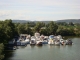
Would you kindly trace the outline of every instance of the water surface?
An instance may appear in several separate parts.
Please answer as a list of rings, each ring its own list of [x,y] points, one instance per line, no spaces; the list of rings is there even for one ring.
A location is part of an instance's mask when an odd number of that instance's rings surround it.
[[[28,45],[26,46],[18,47],[19,49],[12,51],[6,51],[7,55],[5,59],[6,60],[80,60],[80,38],[72,38],[72,40],[74,44],[72,45],[71,45],[61,46],[63,45],[59,46],[50,45],[46,44],[41,46],[32,46]]]

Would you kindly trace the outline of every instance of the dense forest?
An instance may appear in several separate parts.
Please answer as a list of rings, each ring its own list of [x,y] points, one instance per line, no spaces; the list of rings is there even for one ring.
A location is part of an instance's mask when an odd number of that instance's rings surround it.
[[[7,20],[3,21],[0,21],[0,60],[4,58],[4,56],[5,56],[3,52],[5,48],[5,46],[10,40],[16,36],[19,36],[19,34],[27,34],[34,35],[35,32],[39,32],[40,34],[47,35],[53,35],[51,34],[55,35],[70,36],[80,36],[80,24],[79,23],[75,23],[75,24],[72,22],[67,23],[65,22],[57,22],[51,21],[47,24],[43,23],[44,22],[40,22],[34,23],[34,22],[20,23],[12,23],[12,20]]]

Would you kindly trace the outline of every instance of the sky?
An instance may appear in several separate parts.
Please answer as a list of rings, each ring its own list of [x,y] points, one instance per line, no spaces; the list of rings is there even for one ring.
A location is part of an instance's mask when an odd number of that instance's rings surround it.
[[[0,0],[0,20],[10,19],[15,20],[30,20],[34,21],[37,20],[38,21],[49,20],[53,21],[56,20],[71,19],[80,19],[80,0]]]

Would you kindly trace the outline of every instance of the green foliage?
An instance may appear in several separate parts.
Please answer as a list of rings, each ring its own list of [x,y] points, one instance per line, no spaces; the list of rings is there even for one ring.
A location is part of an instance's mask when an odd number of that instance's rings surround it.
[[[32,30],[30,28],[29,24],[26,24],[25,27],[25,33],[27,34],[31,34],[32,36]]]
[[[67,26],[69,25],[65,22],[57,22],[57,25],[61,26],[59,25]]]
[[[36,31],[39,32],[40,30],[45,24],[40,22],[37,22],[34,28],[35,33]]]
[[[29,22],[27,24],[31,27],[33,27],[37,24],[34,22]]]
[[[48,34],[55,34],[57,29],[58,29],[58,28],[57,24],[52,21],[50,23],[46,25],[47,30]]]
[[[4,21],[0,21],[0,60],[4,58],[4,52],[3,54],[4,46],[4,45],[8,43],[16,34],[15,33],[15,26],[12,22],[12,20],[6,20]],[[2,43],[3,43],[3,44],[2,45]]]
[[[5,42],[7,42],[13,38],[15,34],[15,26],[12,22],[12,20],[6,20],[3,22],[3,26],[4,32],[3,32],[5,36],[4,39],[4,40],[8,40]]]
[[[0,45],[0,60],[2,60],[4,57],[3,50],[4,52],[4,46],[2,42]]]
[[[69,22],[69,25],[74,26],[73,22]]]
[[[29,23],[30,22],[26,23],[21,23],[23,24],[17,23],[12,23],[12,20],[6,20],[4,21],[0,21],[0,43],[2,43],[3,41],[4,44],[8,42],[10,40],[16,35],[23,34],[27,34],[34,35],[35,32],[40,32],[42,34],[46,35],[55,34],[53,35],[58,34],[58,35],[61,34],[59,35],[72,36],[73,35],[80,36],[80,24],[75,23],[77,24],[73,24],[71,21],[69,24],[64,22],[56,23],[52,21],[51,20],[48,24],[47,23],[45,27],[45,23],[41,22],[33,23],[35,22]],[[34,25],[34,27],[31,26]]]
[[[4,40],[3,38],[5,37],[5,32],[4,31],[3,24],[0,24],[0,40],[1,44]]]
[[[3,55],[4,48],[4,44],[5,46],[7,42],[8,43],[15,35],[23,34],[27,34],[34,35],[35,32],[40,32],[40,34],[47,35],[55,34],[53,35],[57,34],[58,35],[69,36],[80,36],[80,24],[79,23],[73,24],[71,21],[69,24],[65,22],[56,23],[52,21],[45,25],[46,24],[41,22],[33,23],[35,22],[29,23],[30,22],[26,23],[21,23],[23,24],[17,23],[12,23],[12,21],[10,18],[9,20],[1,21],[0,22],[0,60],[4,58],[4,53]]]
[[[18,34],[31,34],[32,33],[32,29],[31,31],[30,27],[28,23],[24,24],[15,24],[16,28]]]
[[[75,31],[71,28],[68,28],[64,26],[62,26],[58,28],[57,33],[58,34],[65,36],[70,36],[75,35],[74,32]]]
[[[15,24],[16,32],[18,32],[18,34],[24,33],[27,34],[34,35],[35,32],[40,32],[42,34],[47,35],[54,34],[55,36],[55,34],[59,35],[72,36],[73,34],[73,36],[77,35],[75,36],[80,36],[80,24],[76,24],[78,23],[74,24],[72,22],[68,23],[64,22],[60,22],[56,23],[52,21],[49,22],[49,23],[45,25],[46,24],[41,22],[33,23],[35,22],[29,23],[30,22],[23,24],[17,23]],[[33,26],[32,27],[32,25],[33,25]]]
[[[17,28],[18,35],[19,34],[25,33],[25,26],[23,24],[19,24]]]
[[[48,34],[46,29],[40,29],[40,34],[47,35],[48,35]]]

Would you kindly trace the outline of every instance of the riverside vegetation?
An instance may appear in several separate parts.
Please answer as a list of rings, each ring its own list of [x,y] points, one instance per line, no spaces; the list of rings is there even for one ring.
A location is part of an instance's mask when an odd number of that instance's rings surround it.
[[[6,45],[10,40],[16,36],[19,36],[21,34],[27,34],[34,35],[34,34],[36,31],[40,33],[40,34],[47,35],[48,35],[48,36],[53,34],[54,35],[70,36],[80,36],[80,24],[78,23],[73,24],[72,22],[68,23],[64,22],[60,22],[56,23],[54,21],[50,21],[50,22],[46,24],[42,22],[38,22],[36,23],[32,22],[22,23],[13,23],[11,19],[3,21],[0,21],[0,60],[2,60],[5,56],[4,50]]]

